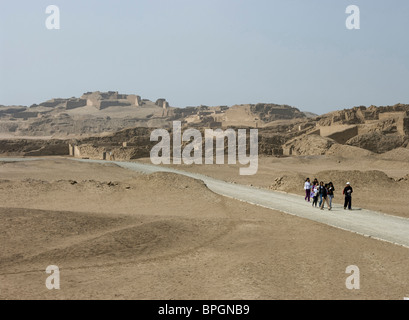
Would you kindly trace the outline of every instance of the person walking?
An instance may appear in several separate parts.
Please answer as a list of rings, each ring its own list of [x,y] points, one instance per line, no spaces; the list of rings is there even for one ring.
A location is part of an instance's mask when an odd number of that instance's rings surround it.
[[[329,205],[330,211],[332,208],[332,201],[334,197],[335,188],[334,187],[332,182],[329,182],[328,187],[328,191]]]
[[[305,193],[305,201],[306,201],[310,202],[311,192],[311,185],[310,180],[311,179],[307,178],[304,185]]]
[[[318,193],[320,201],[319,202],[319,207],[321,207],[323,200],[323,196],[324,190],[325,188],[324,183],[325,182],[321,181],[318,188]]]
[[[344,206],[344,210],[346,210],[348,206],[348,211],[349,210],[352,210],[352,197],[353,189],[350,184],[350,182],[347,182],[345,188],[344,187],[343,193],[345,197]]]
[[[324,208],[325,203],[327,203],[328,209],[329,210],[331,210],[331,208],[328,201],[328,184],[326,184],[323,189],[322,196],[322,203],[320,207],[321,210],[325,209]]]
[[[316,184],[315,182],[312,189],[313,195],[313,201],[312,206],[315,207],[313,206],[317,207],[319,194],[319,186],[317,181]]]

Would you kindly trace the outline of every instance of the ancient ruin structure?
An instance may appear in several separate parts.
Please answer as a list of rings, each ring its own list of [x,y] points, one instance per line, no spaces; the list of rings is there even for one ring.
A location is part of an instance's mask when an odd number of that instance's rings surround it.
[[[142,102],[141,97],[137,95],[132,95],[120,94],[116,91],[109,91],[105,93],[97,91],[98,92],[88,92],[83,94],[82,99],[86,99],[86,105],[94,107],[98,109],[102,109],[113,106],[141,106]]]
[[[314,126],[304,134],[288,141],[282,146],[284,155],[288,156],[295,155],[303,149],[305,144],[314,143],[314,148],[319,144],[323,153],[325,149],[330,147],[333,143],[344,144],[362,147],[371,145],[374,146],[366,149],[376,152],[379,148],[379,143],[371,143],[370,140],[377,140],[381,135],[385,140],[384,144],[393,142],[399,146],[409,135],[409,106],[399,104],[394,106],[384,107],[377,108],[373,106],[369,108],[363,107],[358,107],[346,110],[338,111],[322,116]],[[315,135],[322,138],[313,140],[306,137]],[[391,144],[392,149],[398,146]],[[301,132],[301,125],[299,128]]]

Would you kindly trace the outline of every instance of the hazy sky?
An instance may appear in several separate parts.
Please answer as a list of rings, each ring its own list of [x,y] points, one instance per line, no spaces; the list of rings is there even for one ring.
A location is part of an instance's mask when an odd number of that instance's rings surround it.
[[[322,114],[333,110],[362,105],[391,105],[397,103],[409,103],[409,1],[405,0],[250,0],[136,0],[130,1],[92,0],[0,1],[0,104],[16,104],[29,105],[57,97],[81,96],[83,92],[112,90],[124,93],[135,93],[153,101],[164,96],[172,106],[221,105],[266,102],[292,105],[302,110]],[[348,30],[344,24],[348,16],[344,11],[351,3],[360,7],[361,30]],[[60,30],[48,30],[44,24],[48,15],[44,12],[48,5],[57,5],[60,10]]]

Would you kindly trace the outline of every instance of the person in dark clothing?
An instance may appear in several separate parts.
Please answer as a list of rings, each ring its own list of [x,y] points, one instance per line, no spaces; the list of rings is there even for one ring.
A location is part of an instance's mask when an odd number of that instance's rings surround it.
[[[332,201],[334,197],[334,193],[335,189],[332,182],[329,182],[328,186],[328,190],[329,204],[330,209],[332,209]]]
[[[325,209],[324,208],[324,204],[327,203],[328,209],[331,210],[331,208],[328,201],[328,184],[326,184],[323,186],[322,193],[322,203],[320,207],[321,210]]]
[[[319,184],[318,190],[319,198],[319,207],[321,207],[323,200],[323,194],[325,190],[324,182],[322,180]]]
[[[345,195],[344,209],[346,210],[347,206],[349,210],[352,210],[352,197],[353,189],[350,184],[350,182],[347,182],[345,187],[343,191],[344,197]]]

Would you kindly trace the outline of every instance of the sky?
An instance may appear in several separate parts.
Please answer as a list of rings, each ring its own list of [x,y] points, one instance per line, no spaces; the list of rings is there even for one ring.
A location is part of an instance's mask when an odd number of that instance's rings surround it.
[[[306,111],[322,114],[335,110],[364,105],[390,105],[409,102],[409,1],[405,0],[211,0],[24,0],[0,0],[0,105],[29,105],[53,98],[79,97],[86,91],[117,91],[121,93],[134,94],[154,101],[159,98],[166,98],[173,107],[229,105],[265,102],[290,105]],[[346,8],[350,5],[358,5],[360,13],[360,30],[346,28]],[[48,5],[57,5],[60,15],[60,29],[47,29],[45,21],[51,14],[45,13]]]

